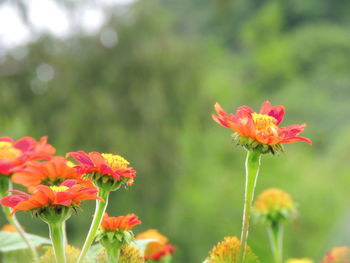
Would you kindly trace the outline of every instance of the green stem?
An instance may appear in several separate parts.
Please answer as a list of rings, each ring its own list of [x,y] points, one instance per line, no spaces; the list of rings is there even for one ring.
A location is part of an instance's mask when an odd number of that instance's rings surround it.
[[[243,218],[241,237],[241,243],[240,262],[244,262],[245,255],[247,244],[249,225],[250,216],[251,212],[251,208],[254,196],[254,192],[258,176],[261,160],[261,153],[257,151],[247,151],[247,155],[245,165],[246,172],[245,195]]]
[[[270,243],[274,257],[275,261],[275,263],[282,263],[283,257],[283,237],[284,229],[283,224],[277,222],[268,227],[268,231]]]
[[[82,263],[90,247],[94,240],[97,231],[100,225],[108,203],[109,192],[105,191],[104,190],[100,188],[99,191],[98,196],[104,199],[106,201],[102,201],[96,200],[96,205],[94,217],[90,227],[90,229],[87,236],[85,241],[77,263]]]
[[[116,248],[110,247],[112,248],[107,248],[107,251],[108,263],[117,263],[119,262],[120,252],[120,248]]]
[[[11,210],[9,207],[3,206],[2,205],[2,209],[5,215],[8,222],[15,227],[18,233],[31,252],[33,257],[35,261],[38,261],[38,254],[35,248],[31,244],[23,228],[17,219],[15,215],[9,215],[11,214]],[[0,197],[2,198],[7,195],[7,191],[12,190],[12,182],[9,176],[0,175],[0,185],[1,183],[0,190]]]
[[[59,222],[55,223],[48,223],[50,232],[50,236],[54,250],[55,255],[56,259],[56,263],[66,263],[65,249],[64,238],[63,230],[63,226],[62,222]]]

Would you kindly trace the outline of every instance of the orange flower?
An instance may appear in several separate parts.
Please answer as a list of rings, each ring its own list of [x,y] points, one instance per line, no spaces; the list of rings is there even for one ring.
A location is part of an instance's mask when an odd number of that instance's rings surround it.
[[[2,228],[1,231],[10,232],[18,232],[16,228],[15,227],[15,226],[9,224],[5,224]]]
[[[37,190],[31,195],[17,190],[7,191],[17,195],[10,195],[6,196],[0,200],[0,204],[12,208],[13,210],[12,214],[13,214],[20,210],[27,211],[34,211],[37,209],[44,209],[50,206],[65,206],[74,208],[80,205],[81,201],[92,199],[98,199],[104,201],[96,195],[98,191],[94,188],[90,187],[85,187],[78,184],[76,180],[66,180],[59,186],[52,186],[40,185],[35,188]]]
[[[41,162],[27,162],[25,166],[20,167],[14,169],[14,173],[12,176],[12,182],[23,185],[27,187],[30,192],[34,191],[36,186],[41,184],[51,186],[56,185],[60,185],[64,181],[68,179],[75,179],[79,183],[84,185],[88,187],[94,187],[90,180],[83,179],[81,175],[77,173],[76,169],[71,166],[66,159],[60,156],[56,156],[51,159],[47,161]]]
[[[333,248],[330,252],[328,252],[326,256],[323,260],[322,263],[350,263],[350,248],[345,246],[343,247],[337,247]]]
[[[87,177],[91,178],[94,183],[99,187],[109,191],[115,190],[119,188],[121,184],[132,185],[134,181],[134,177],[136,176],[136,171],[131,167],[129,167],[129,162],[121,156],[113,154],[107,153],[103,153],[93,152],[87,153],[83,151],[76,152],[71,152],[66,155],[70,156],[80,163],[74,167],[78,172],[80,174],[86,174]]]
[[[161,234],[156,230],[155,229],[151,229],[139,234],[136,238],[137,240],[148,239],[152,239],[157,240],[149,243],[148,242],[144,255],[145,253],[145,258],[148,259],[160,260],[165,256],[169,254],[173,254],[175,248],[172,244],[168,244],[168,238]]]
[[[135,214],[129,214],[125,216],[111,217],[106,213],[105,212],[103,219],[101,223],[101,227],[103,230],[110,231],[120,230],[123,231],[128,231],[132,229],[135,225],[141,224],[141,222]]]
[[[4,174],[7,175],[11,174],[14,167],[21,165],[30,160],[46,159],[56,152],[54,147],[47,143],[47,137],[42,137],[39,142],[30,137],[24,137],[16,141],[9,137],[0,137],[0,174]]]
[[[217,102],[215,105],[215,109],[217,112],[218,116],[213,114],[212,116],[215,121],[222,126],[229,128],[235,131],[238,134],[237,141],[244,146],[255,149],[261,144],[267,146],[264,152],[280,150],[280,144],[292,143],[302,141],[312,144],[311,140],[307,138],[298,136],[305,128],[306,124],[287,126],[289,127],[279,127],[279,125],[282,121],[285,111],[284,106],[276,106],[272,107],[270,101],[265,101],[262,105],[260,113],[256,113],[249,106],[242,106],[237,109],[236,114],[227,114]]]

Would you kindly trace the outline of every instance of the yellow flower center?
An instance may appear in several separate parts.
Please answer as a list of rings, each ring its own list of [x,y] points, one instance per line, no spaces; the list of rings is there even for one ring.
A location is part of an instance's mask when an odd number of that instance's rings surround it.
[[[50,188],[55,192],[60,192],[65,191],[69,189],[69,187],[65,186],[51,186]]]
[[[256,128],[257,129],[261,131],[266,133],[273,132],[277,132],[278,128],[278,127],[276,124],[277,120],[273,117],[268,115],[257,113],[253,112],[255,113],[252,113],[252,117]]]
[[[285,209],[290,210],[294,208],[294,204],[292,199],[289,194],[285,192],[278,189],[272,189],[274,188],[266,190],[264,192],[259,195],[254,207],[255,207],[256,210],[261,211],[276,210],[280,210]]]
[[[113,169],[114,170],[121,169],[125,169],[128,167],[129,163],[127,160],[122,157],[118,155],[103,153],[102,152],[102,156],[105,160],[107,165]]]
[[[0,160],[4,160],[9,161],[15,160],[17,157],[21,155],[21,151],[13,147],[11,143],[10,142],[6,142],[2,141],[1,143],[0,141]]]

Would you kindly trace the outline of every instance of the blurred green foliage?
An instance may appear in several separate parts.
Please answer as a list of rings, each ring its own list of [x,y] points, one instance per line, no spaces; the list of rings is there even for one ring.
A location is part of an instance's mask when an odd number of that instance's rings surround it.
[[[214,103],[218,102],[231,113],[240,105],[247,104],[258,110],[264,100],[285,105],[287,110],[284,125],[306,122],[308,126],[303,135],[312,138],[314,147],[301,143],[286,146],[286,153],[278,156],[264,156],[261,172],[257,187],[257,194],[269,187],[279,187],[290,193],[298,204],[300,218],[286,228],[285,257],[311,257],[318,261],[332,245],[350,245],[349,167],[350,145],[349,107],[350,97],[350,38],[348,13],[350,2],[344,1],[220,0],[162,1],[150,0],[133,4],[123,12],[112,12],[113,16],[103,30],[114,30],[118,36],[118,43],[109,49],[100,42],[100,35],[88,36],[77,34],[65,40],[44,36],[32,43],[10,51],[0,66],[0,134],[16,138],[27,135],[37,137],[47,135],[60,154],[81,149],[88,151],[114,152],[125,156],[138,172],[134,186],[128,191],[120,190],[112,195],[108,211],[111,216],[134,212],[144,221],[135,231],[157,228],[177,246],[175,262],[201,262],[213,246],[225,236],[240,234],[243,200],[245,152],[231,144],[230,130],[219,127],[211,118]],[[83,211],[68,222],[68,234],[72,244],[80,248],[90,223],[93,207],[92,203],[83,206]],[[272,262],[265,229],[259,226],[251,226],[249,243],[262,262]],[[29,216],[23,214],[18,216],[30,232],[47,235],[47,227],[38,220],[29,220]],[[54,78],[46,82],[45,73],[54,69]],[[25,58],[18,59],[17,52],[29,52]],[[44,82],[40,76],[40,64],[44,72]]]

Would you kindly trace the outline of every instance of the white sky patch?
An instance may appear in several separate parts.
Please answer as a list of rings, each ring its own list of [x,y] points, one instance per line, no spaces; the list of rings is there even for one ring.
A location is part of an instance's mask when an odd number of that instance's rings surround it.
[[[60,37],[63,37],[68,35],[70,31],[70,22],[69,17],[66,11],[61,7],[51,0],[31,0],[29,6],[28,4],[29,10],[29,18],[33,26],[39,31],[48,32]]]
[[[22,21],[15,7],[9,4],[4,4],[0,6],[0,46],[10,47],[11,46],[15,46],[25,42],[29,41],[30,37],[29,31]]]

